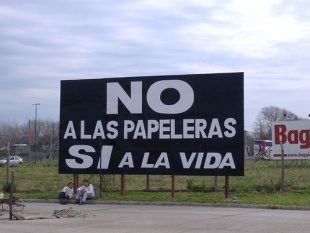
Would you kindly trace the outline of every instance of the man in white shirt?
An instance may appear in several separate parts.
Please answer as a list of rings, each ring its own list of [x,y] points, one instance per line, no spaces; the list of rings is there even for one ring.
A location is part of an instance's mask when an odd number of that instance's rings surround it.
[[[83,182],[83,186],[82,186],[77,189],[77,193],[75,197],[76,201],[74,202],[77,204],[83,205],[86,201],[87,199],[91,199],[93,198],[95,194],[94,193],[94,189],[92,185],[93,184],[90,184],[88,180],[84,180]]]

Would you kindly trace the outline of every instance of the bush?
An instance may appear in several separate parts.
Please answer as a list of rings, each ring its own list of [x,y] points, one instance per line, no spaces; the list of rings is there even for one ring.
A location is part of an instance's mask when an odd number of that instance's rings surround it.
[[[11,184],[9,183],[10,184],[5,184],[2,189],[4,191],[2,192],[9,193],[11,192]],[[13,188],[13,192],[15,192],[16,189],[14,184]]]

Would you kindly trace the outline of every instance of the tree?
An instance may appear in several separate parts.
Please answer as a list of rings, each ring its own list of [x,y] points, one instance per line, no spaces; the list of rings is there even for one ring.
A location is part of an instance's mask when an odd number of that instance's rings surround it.
[[[51,148],[51,146],[53,147],[52,150],[58,149],[58,127],[59,127],[58,123],[56,123],[50,120],[38,120],[37,124],[38,138],[38,146],[39,144],[42,148],[42,150],[45,154],[46,153],[50,152]]]
[[[263,107],[262,109],[257,117],[255,122],[254,123],[254,128],[253,130],[255,135],[257,139],[267,140],[271,140],[272,138],[272,123],[278,121],[284,121],[299,120],[304,119],[299,117],[295,114],[291,112],[286,109],[273,106]]]
[[[0,122],[0,148],[7,146],[7,142],[11,142],[11,148],[15,144],[28,144],[33,152],[34,148],[35,140],[35,124],[34,120],[28,120],[26,123],[20,124],[16,122],[6,121],[8,122]],[[37,119],[37,148],[41,155],[43,153],[47,154],[58,151],[59,122],[54,122],[50,120],[43,120]]]
[[[17,122],[12,121],[9,121],[5,122],[0,122],[0,134],[2,137],[1,141],[0,141],[2,145],[4,145],[8,142],[11,142],[11,144],[16,144],[19,140],[20,142],[21,134],[20,128]]]

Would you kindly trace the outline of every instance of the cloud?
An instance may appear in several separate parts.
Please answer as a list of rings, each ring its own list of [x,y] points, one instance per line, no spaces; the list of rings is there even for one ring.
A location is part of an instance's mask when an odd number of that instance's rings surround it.
[[[102,1],[96,0],[86,1],[48,1],[28,0],[30,1],[4,1],[0,3],[0,52],[0,91],[4,98],[0,103],[1,115],[0,120],[13,119],[20,121],[33,115],[33,102],[40,102],[40,117],[58,120],[60,80],[94,78],[176,74],[231,72],[245,72],[245,126],[252,125],[260,109],[271,104],[285,108],[299,115],[305,115],[307,102],[310,85],[308,79],[309,69],[308,65],[310,46],[308,42],[310,30],[310,23],[308,11],[310,4],[306,1],[270,0],[248,1],[244,0],[206,1],[202,0],[134,1]],[[300,101],[303,106],[298,106]]]

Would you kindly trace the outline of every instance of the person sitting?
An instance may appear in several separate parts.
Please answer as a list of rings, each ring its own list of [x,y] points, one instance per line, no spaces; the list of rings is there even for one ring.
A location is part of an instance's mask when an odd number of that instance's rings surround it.
[[[89,183],[89,181],[85,179],[83,182],[83,186],[82,186],[77,189],[77,193],[75,197],[76,201],[74,202],[77,204],[83,205],[86,201],[87,199],[91,199],[95,196],[94,191],[93,185]]]
[[[73,182],[69,182],[66,187],[65,185],[64,187],[60,193],[59,194],[60,204],[66,204],[68,203],[70,198],[74,198]]]

